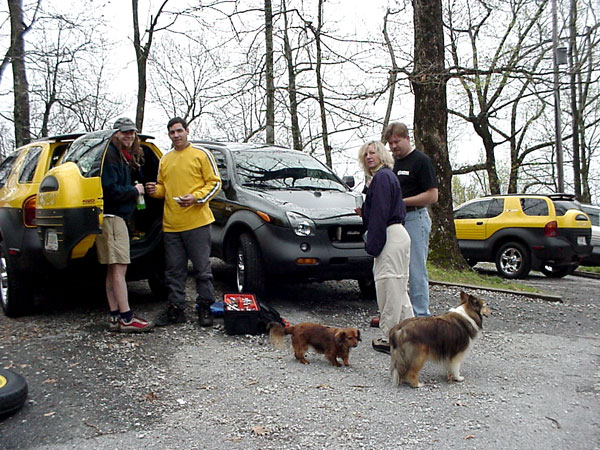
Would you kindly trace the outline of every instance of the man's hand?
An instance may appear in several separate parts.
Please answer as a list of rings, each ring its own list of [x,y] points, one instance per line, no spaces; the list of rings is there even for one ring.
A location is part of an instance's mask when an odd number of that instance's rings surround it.
[[[188,207],[197,204],[195,197],[191,194],[186,194],[184,195],[179,197],[179,201],[177,203],[182,207]]]
[[[145,185],[146,192],[150,195],[151,195],[155,194],[157,190],[155,182],[147,182]]]

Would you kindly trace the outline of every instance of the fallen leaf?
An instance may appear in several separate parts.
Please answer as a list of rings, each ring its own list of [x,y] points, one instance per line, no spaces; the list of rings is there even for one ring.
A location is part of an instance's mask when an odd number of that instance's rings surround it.
[[[268,434],[269,432],[269,430],[262,426],[254,426],[251,431],[252,433],[260,436],[264,436]]]
[[[466,436],[465,435],[465,439],[471,439],[475,438],[475,436],[471,434],[470,434]]]
[[[56,414],[55,412],[48,412],[50,413],[46,413],[45,412],[44,417],[50,417]]]
[[[43,384],[53,383],[57,383],[58,381],[59,380],[55,379],[50,378],[45,380],[44,379]]]
[[[144,395],[145,400],[152,401],[157,400],[158,397],[157,396],[154,392],[149,392]]]

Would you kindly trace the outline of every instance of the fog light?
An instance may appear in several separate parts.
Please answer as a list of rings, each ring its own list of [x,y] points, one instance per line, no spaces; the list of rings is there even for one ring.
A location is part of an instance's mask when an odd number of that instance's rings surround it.
[[[310,245],[307,243],[301,243],[300,246],[301,251],[306,252],[308,252],[310,249]]]
[[[319,261],[315,258],[298,258],[295,262],[299,265],[317,265]]]

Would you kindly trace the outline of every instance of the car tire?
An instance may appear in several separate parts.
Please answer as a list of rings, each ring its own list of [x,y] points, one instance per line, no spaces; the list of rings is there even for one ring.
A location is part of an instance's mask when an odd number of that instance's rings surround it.
[[[4,417],[17,411],[24,405],[28,394],[28,386],[24,377],[12,371],[0,368],[0,417]]]
[[[16,317],[24,315],[30,312],[33,302],[33,292],[31,280],[24,276],[24,274],[15,268],[8,253],[5,242],[0,242],[0,300],[5,315],[9,317]]]
[[[523,278],[527,276],[531,269],[531,258],[528,250],[521,244],[517,242],[507,242],[500,247],[496,254],[495,261],[497,270],[503,278],[512,279]]]
[[[576,266],[559,266],[557,267],[550,264],[543,264],[539,270],[546,276],[550,278],[561,278],[571,273],[575,270]]]
[[[266,278],[264,266],[258,244],[255,238],[250,233],[244,233],[240,235],[235,264],[237,289],[239,293],[252,293],[259,296],[264,294],[266,290]]]
[[[375,282],[372,276],[370,277],[362,278],[357,280],[362,297],[366,300],[372,300],[376,299],[376,293]]]

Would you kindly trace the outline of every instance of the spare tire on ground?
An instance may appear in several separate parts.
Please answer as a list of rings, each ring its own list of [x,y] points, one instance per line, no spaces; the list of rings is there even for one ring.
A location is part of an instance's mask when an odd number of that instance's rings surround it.
[[[0,368],[0,418],[5,417],[19,410],[24,404],[26,400],[28,392],[28,386],[24,377],[12,371]]]

